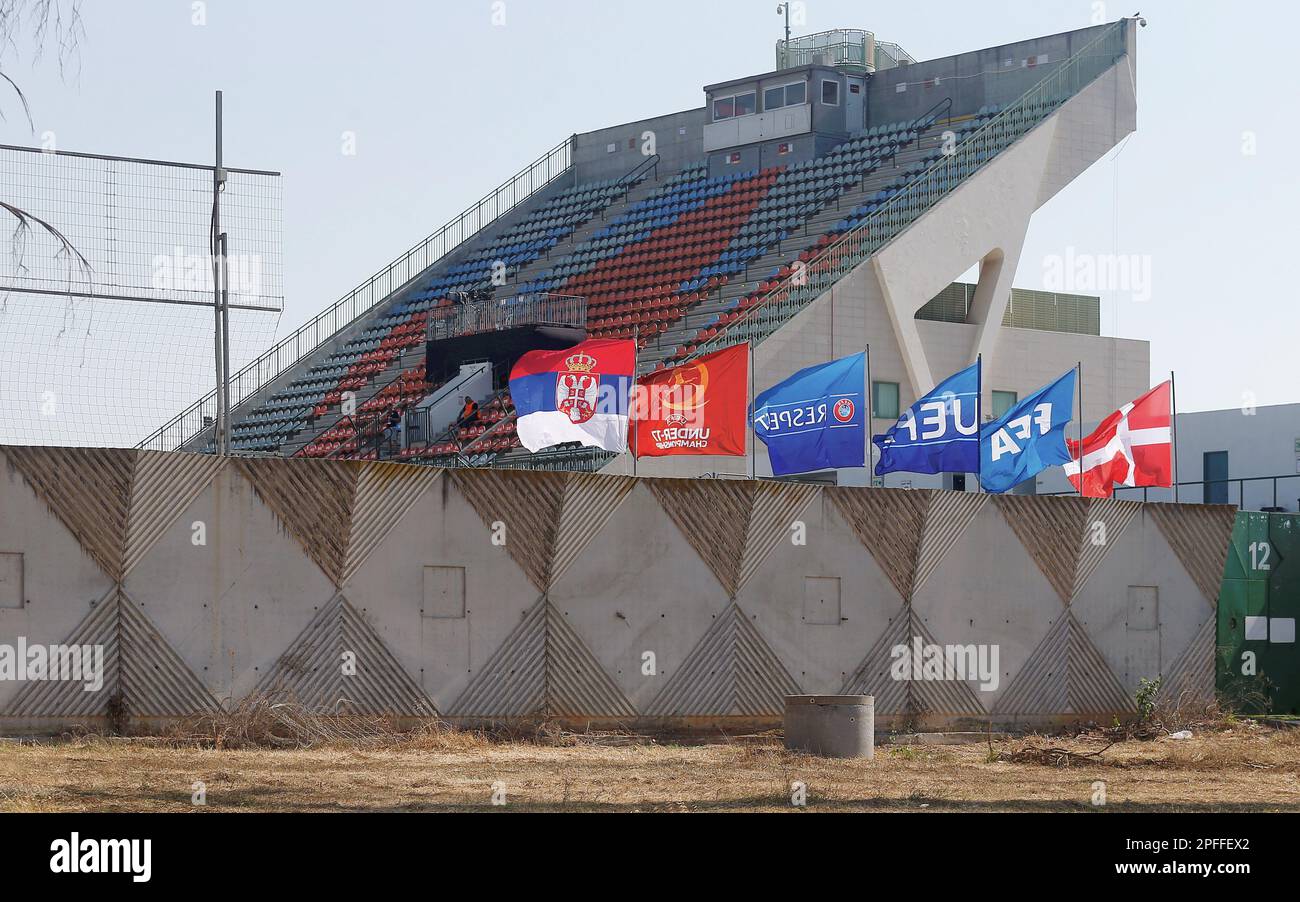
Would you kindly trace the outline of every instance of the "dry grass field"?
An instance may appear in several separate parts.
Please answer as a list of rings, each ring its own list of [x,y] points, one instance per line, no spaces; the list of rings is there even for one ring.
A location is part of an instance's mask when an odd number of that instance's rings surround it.
[[[230,749],[190,738],[109,738],[89,736],[40,741],[0,741],[0,811],[682,811],[1098,811],[1092,803],[1097,780],[1105,782],[1106,811],[1300,811],[1300,731],[1230,721],[1185,740],[1162,737],[1113,743],[1103,735],[1032,737],[957,745],[881,745],[873,761],[827,760],[785,751],[776,734],[675,745],[632,736],[550,733],[521,740],[444,730],[269,748],[250,743]],[[807,785],[806,807],[791,805],[791,783]],[[206,805],[193,804],[196,781],[206,790]],[[504,806],[493,806],[494,789]]]

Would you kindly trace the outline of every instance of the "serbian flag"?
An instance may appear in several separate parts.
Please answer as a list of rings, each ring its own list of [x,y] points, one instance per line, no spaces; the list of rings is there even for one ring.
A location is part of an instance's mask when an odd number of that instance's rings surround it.
[[[1087,497],[1112,497],[1114,485],[1129,486],[1169,487],[1171,483],[1171,439],[1170,382],[1166,381],[1105,418],[1093,433],[1083,439],[1082,484],[1080,489],[1079,441],[1067,441],[1072,460],[1064,465],[1065,472],[1072,485]]]
[[[636,349],[634,340],[593,339],[567,349],[554,351],[538,350],[525,353],[512,368],[509,383],[517,418],[517,433],[522,444],[532,453],[554,445],[574,442],[615,452],[625,452],[628,427],[628,401],[635,368]]]
[[[676,455],[708,455],[743,456],[746,452],[746,412],[749,378],[748,344],[739,344],[702,356],[684,365],[654,373],[640,380],[632,417],[631,446],[636,457]]]

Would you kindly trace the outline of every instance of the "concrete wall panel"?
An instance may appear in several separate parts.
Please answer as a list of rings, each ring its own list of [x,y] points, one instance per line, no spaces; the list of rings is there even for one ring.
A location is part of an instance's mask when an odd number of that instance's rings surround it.
[[[1063,614],[1066,607],[1008,523],[1001,508],[991,500],[979,512],[911,600],[915,616],[939,644],[997,645],[1000,675],[997,687],[977,694],[984,710],[992,710],[1020,673],[1023,666]]]
[[[224,467],[161,533],[128,574],[123,586],[157,629],[217,698],[236,700],[248,694],[265,678],[281,655],[335,593],[333,585],[289,531],[257,497],[250,483],[236,467]]]
[[[1216,585],[1232,527],[1231,508],[888,489],[820,487],[766,481],[654,479],[567,473],[445,472],[405,465],[204,458],[105,450],[92,460],[54,449],[21,449],[21,465],[0,468],[0,552],[23,556],[23,607],[0,608],[0,654],[26,640],[99,645],[105,649],[105,690],[93,696],[66,681],[0,679],[0,727],[48,731],[107,717],[120,697],[127,717],[149,722],[231,706],[262,690],[286,688],[313,710],[481,721],[541,717],[679,728],[778,722],[786,693],[870,692],[885,724],[941,727],[1098,721],[1133,712],[1138,679],[1164,673],[1171,683],[1164,694],[1209,698]],[[891,672],[895,646],[997,646],[998,686],[983,692],[976,673],[906,680]],[[1107,528],[1105,544],[1092,541],[1098,522]],[[86,476],[109,474],[101,487]]]
[[[789,527],[738,595],[739,606],[754,616],[756,626],[806,693],[837,694],[869,650],[887,630],[891,618],[902,605],[901,596],[825,494],[819,491],[817,496],[797,517],[806,527],[805,545],[794,545],[795,534]],[[838,604],[831,606],[815,604],[820,599],[808,595],[824,588],[837,593]],[[834,581],[828,586],[817,584],[824,580]]]
[[[640,712],[648,709],[716,618],[727,609],[728,597],[715,574],[695,551],[642,479],[550,589],[549,597],[556,608],[586,642],[609,675]],[[644,652],[654,653],[654,674],[642,673]]]
[[[21,607],[0,606],[0,642],[15,643],[20,636],[32,643],[61,643],[91,611],[93,606],[114,591],[114,582],[81,547],[77,540],[26,482],[19,471],[10,465],[4,450],[0,448],[0,553],[20,555],[21,585],[12,591],[24,601]],[[21,687],[13,680],[0,680],[0,711],[4,710]]]

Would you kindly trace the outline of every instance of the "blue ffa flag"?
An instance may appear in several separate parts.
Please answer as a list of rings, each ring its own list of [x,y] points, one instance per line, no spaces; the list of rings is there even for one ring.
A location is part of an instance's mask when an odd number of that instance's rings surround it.
[[[751,412],[755,435],[765,443],[774,476],[831,468],[862,467],[865,463],[865,352],[801,370],[782,382],[758,395]]]
[[[947,472],[975,473],[979,468],[979,411],[980,367],[977,363],[950,376],[911,406],[888,432],[873,437],[873,442],[881,451],[874,472],[878,476],[897,471],[931,474]]]
[[[1065,464],[1072,459],[1066,445],[1064,434],[1066,425],[1071,421],[1077,371],[1072,369],[1055,381],[1020,401],[999,419],[983,426],[981,430],[981,486],[990,493],[1002,493],[1050,466]]]

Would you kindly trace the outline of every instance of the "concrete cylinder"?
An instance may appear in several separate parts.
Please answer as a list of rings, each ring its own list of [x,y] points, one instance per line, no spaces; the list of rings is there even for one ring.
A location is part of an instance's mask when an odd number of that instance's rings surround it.
[[[863,757],[874,758],[874,697],[867,695],[837,695],[833,696],[786,696],[784,711],[785,748],[822,756],[842,758]]]

